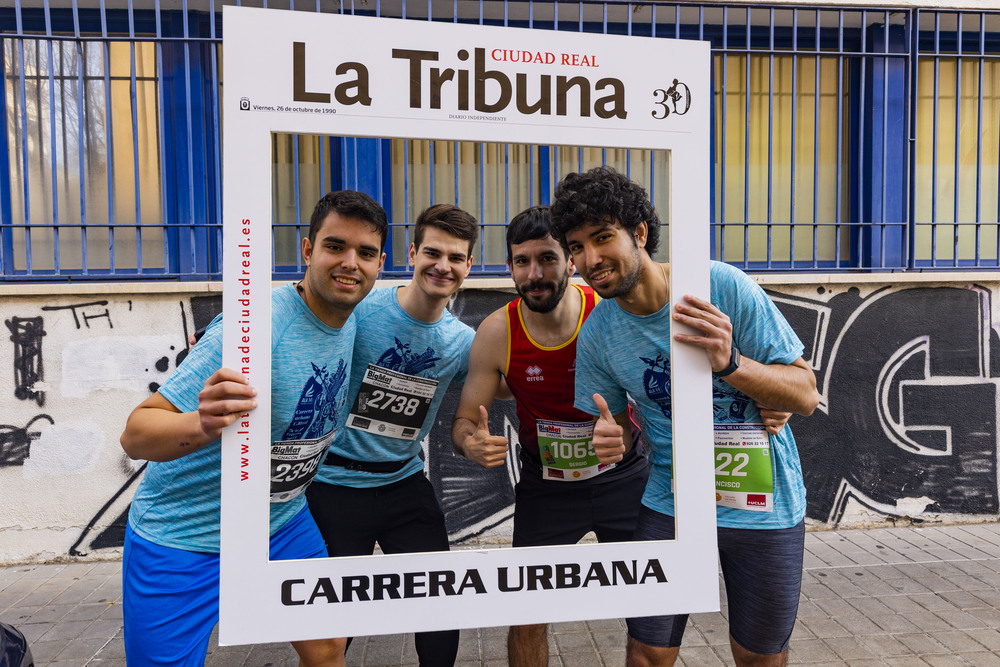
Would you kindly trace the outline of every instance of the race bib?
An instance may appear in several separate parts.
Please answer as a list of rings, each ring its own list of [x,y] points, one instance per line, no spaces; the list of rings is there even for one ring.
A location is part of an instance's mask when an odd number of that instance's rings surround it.
[[[365,373],[355,401],[348,416],[347,425],[352,428],[379,435],[408,440],[415,440],[427,415],[438,384],[437,380],[405,374],[369,364]]]
[[[336,432],[336,428],[319,439],[277,441],[272,443],[271,448],[270,466],[271,470],[270,501],[275,503],[286,502],[300,495],[311,482],[316,473],[322,457],[330,444]]]
[[[714,424],[715,454],[716,501],[719,506],[745,510],[769,512],[773,511],[773,475],[769,436],[762,424]]]
[[[614,467],[614,463],[600,464],[592,444],[593,430],[593,422],[582,422],[578,423],[541,420],[536,420],[537,436],[543,479],[574,482],[594,477]]]

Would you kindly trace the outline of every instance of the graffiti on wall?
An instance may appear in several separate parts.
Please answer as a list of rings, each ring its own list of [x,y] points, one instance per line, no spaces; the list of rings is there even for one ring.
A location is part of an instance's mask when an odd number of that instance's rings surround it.
[[[71,556],[82,556],[96,550],[123,547],[131,498],[146,466],[144,462],[92,517],[69,550]],[[176,344],[167,346],[167,354],[156,356],[151,367],[164,378],[184,360],[190,349],[188,338],[190,334],[208,325],[221,310],[221,295],[205,297],[192,297],[189,303],[179,302],[179,339]],[[151,395],[160,388],[160,381],[150,381],[147,386]],[[115,517],[108,525],[105,520],[110,515]],[[150,371],[148,362],[144,371]],[[190,309],[190,322],[186,306]]]
[[[15,316],[5,322],[6,327],[10,330],[13,347],[14,396],[20,400],[33,400],[41,407],[45,402],[45,391],[39,388],[44,378],[44,366],[42,362],[42,340],[45,334],[43,317],[30,317],[24,318]]]
[[[1000,344],[996,324],[991,322],[990,291],[974,285],[966,287],[878,288],[865,296],[854,286],[832,294],[820,286],[816,299],[777,293],[771,296],[805,344],[805,358],[815,370],[822,399],[818,410],[809,418],[793,418],[791,425],[796,436],[807,487],[807,517],[836,526],[852,507],[891,519],[931,514],[996,515],[1000,509],[998,497],[998,391],[1000,387]]]
[[[22,403],[3,401],[4,411],[0,416],[0,468],[27,480],[49,479],[95,472],[108,447],[118,457],[122,483],[114,482],[106,501],[88,520],[82,516],[76,520],[85,527],[67,552],[71,555],[85,555],[95,550],[122,546],[128,507],[145,465],[129,461],[116,445],[123,415],[118,418],[119,407],[104,404],[113,391],[127,389],[130,396],[154,391],[188,354],[187,334],[209,323],[222,306],[220,295],[187,299],[176,303],[174,314],[150,325],[148,308],[134,312],[132,300],[85,300],[32,306],[18,301],[15,312],[4,317],[10,343],[2,355],[13,360],[10,386],[4,388],[20,401],[45,406],[45,412],[25,410]],[[115,428],[100,425],[90,417],[104,411]],[[47,382],[46,365],[54,362],[59,366],[47,375],[58,379]],[[103,480],[90,488],[102,488]]]
[[[964,287],[823,287],[770,294],[805,344],[804,357],[816,372],[822,400],[812,418],[792,418],[806,480],[809,518],[832,526],[857,520],[860,511],[868,517],[995,516],[1000,512],[999,474],[1000,328],[991,318],[991,290],[972,285]],[[85,301],[4,315],[10,341],[4,353],[14,360],[10,391],[18,400],[1,403],[15,410],[0,414],[0,471],[21,470],[25,479],[69,475],[92,470],[107,449],[119,457],[120,476],[108,488],[107,496],[77,520],[80,529],[67,553],[80,556],[122,546],[129,503],[144,469],[117,449],[118,434],[72,417],[60,409],[62,399],[89,401],[107,389],[128,388],[132,396],[153,393],[188,354],[187,336],[208,324],[221,309],[220,296],[193,298],[155,306],[156,323],[141,323],[148,335],[124,336],[136,317],[149,318],[148,306],[139,316],[129,300]],[[513,446],[506,466],[486,470],[453,453],[450,437],[451,422],[462,387],[453,385],[447,392],[431,434],[423,444],[427,472],[440,499],[450,535],[457,542],[474,539],[509,521],[513,513],[514,487],[518,479],[516,421],[513,402],[498,402],[490,412],[491,432],[507,436]],[[488,314],[511,299],[511,293],[466,289],[449,306],[461,320],[475,328]],[[45,362],[58,362],[57,382],[46,383]],[[42,351],[59,334],[60,347]]]

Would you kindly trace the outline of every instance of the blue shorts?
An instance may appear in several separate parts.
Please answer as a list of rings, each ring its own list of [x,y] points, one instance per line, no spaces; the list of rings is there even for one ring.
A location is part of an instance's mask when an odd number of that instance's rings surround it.
[[[157,545],[137,535],[127,526],[123,562],[124,639],[127,664],[132,667],[175,665],[204,666],[210,636],[219,616],[219,554],[189,551]],[[270,558],[275,560],[327,557],[325,543],[306,506],[270,538]]]
[[[741,647],[753,653],[768,655],[780,653],[787,648],[796,618],[800,592],[804,546],[804,522],[790,528],[761,530],[724,528],[717,528],[720,563],[726,587],[730,635]],[[643,643],[655,647],[680,647],[688,615],[626,618],[629,636]],[[674,518],[643,506],[640,512],[634,540],[662,540],[674,538]]]

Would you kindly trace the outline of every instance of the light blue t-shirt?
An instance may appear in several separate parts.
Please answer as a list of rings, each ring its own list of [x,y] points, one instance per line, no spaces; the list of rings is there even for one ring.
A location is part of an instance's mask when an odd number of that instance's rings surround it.
[[[624,311],[612,298],[601,301],[581,329],[577,346],[575,407],[590,414],[598,414],[591,395],[599,392],[607,401],[610,411],[616,415],[627,407],[626,392],[637,402],[645,421],[646,434],[651,445],[652,470],[643,498],[643,504],[663,514],[674,515],[674,501],[671,485],[672,434],[670,392],[670,303],[652,315],[638,316]],[[801,356],[804,347],[781,314],[761,288],[742,272],[724,263],[711,262],[711,302],[731,318],[734,342],[743,355],[764,364],[791,364]],[[767,529],[793,527],[805,516],[805,490],[797,448],[789,426],[770,436],[774,479],[774,511],[763,512],[717,507],[717,524],[722,527]],[[761,423],[761,418],[753,400],[720,379],[713,377],[713,402],[715,423]]]
[[[272,391],[271,442],[314,440],[328,435],[343,424],[355,330],[353,319],[349,319],[342,329],[334,329],[322,322],[306,305],[291,283],[272,290]],[[217,553],[219,549],[221,494],[221,441],[217,440],[193,453],[169,462],[149,462],[131,505],[128,522],[135,533],[159,545],[191,551]],[[222,366],[222,324],[220,315],[209,326],[205,334],[158,392],[183,413],[197,410],[199,393],[210,376]],[[303,493],[286,502],[271,502],[270,531],[272,535],[305,506],[305,497]]]
[[[424,322],[408,315],[398,303],[397,287],[376,289],[356,308],[353,316],[357,327],[347,410],[353,414],[338,433],[330,450],[348,459],[368,462],[409,461],[398,472],[376,473],[347,469],[341,466],[321,465],[316,478],[317,482],[360,488],[383,486],[423,470],[420,443],[434,425],[439,407],[452,380],[464,382],[468,369],[468,357],[475,332],[446,310],[440,319],[432,323]],[[404,376],[436,380],[437,386],[417,382],[426,398],[378,384],[362,383],[371,364],[392,372],[379,375],[391,376],[397,388],[409,383]],[[378,434],[390,431],[405,437],[390,437]],[[350,428],[352,424],[367,427],[372,431]],[[426,414],[421,423],[419,414]]]

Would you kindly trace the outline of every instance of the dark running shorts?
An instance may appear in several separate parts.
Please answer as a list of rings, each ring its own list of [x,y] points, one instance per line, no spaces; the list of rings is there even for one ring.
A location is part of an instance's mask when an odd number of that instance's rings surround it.
[[[521,478],[515,488],[515,505],[513,538],[513,547],[566,545],[576,543],[592,530],[600,542],[631,541],[649,472],[648,465],[644,460],[629,474],[598,483],[563,482],[540,479],[540,472],[533,474],[523,465]]]
[[[800,592],[804,545],[804,521],[791,528],[762,530],[718,528],[719,557],[726,588],[730,633],[737,643],[750,652],[767,655],[780,653],[787,648],[796,617]],[[628,634],[639,642],[656,647],[680,647],[688,615],[627,618]],[[674,518],[643,506],[640,512],[634,540],[661,540],[674,538]]]

